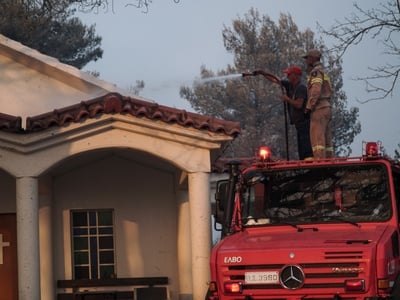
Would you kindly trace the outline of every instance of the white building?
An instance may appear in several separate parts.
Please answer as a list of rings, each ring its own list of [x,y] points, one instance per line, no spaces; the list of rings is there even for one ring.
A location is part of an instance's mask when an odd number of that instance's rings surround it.
[[[137,97],[131,97],[111,84],[98,79],[0,35],[0,196],[0,300],[39,300],[72,299],[72,292],[81,291],[80,300],[86,290],[92,294],[86,299],[104,299],[105,294],[93,295],[106,290],[118,299],[144,299],[147,293],[153,293],[153,299],[196,300],[204,299],[209,277],[209,257],[211,245],[209,176],[212,164],[225,144],[230,142],[239,132],[239,124],[204,116],[165,106]],[[139,289],[153,284],[164,289]]]

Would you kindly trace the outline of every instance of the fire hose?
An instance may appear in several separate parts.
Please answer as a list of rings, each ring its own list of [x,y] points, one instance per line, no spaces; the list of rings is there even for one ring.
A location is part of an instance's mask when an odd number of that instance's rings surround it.
[[[273,83],[278,84],[281,88],[282,94],[286,94],[285,88],[282,84],[280,79],[275,75],[271,73],[264,70],[255,70],[257,71],[241,73],[243,77],[246,77],[253,76],[262,75],[268,80]],[[288,131],[287,110],[288,110],[286,101],[283,101],[284,117],[285,134],[286,150],[286,157],[288,161],[289,159],[289,148],[288,135]]]

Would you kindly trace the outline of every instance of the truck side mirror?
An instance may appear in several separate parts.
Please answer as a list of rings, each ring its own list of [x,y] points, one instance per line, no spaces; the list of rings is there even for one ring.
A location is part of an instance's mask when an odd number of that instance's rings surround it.
[[[229,180],[221,180],[217,182],[215,197],[216,204],[215,205],[214,214],[215,222],[221,225],[224,221],[224,213],[227,203],[229,196]]]

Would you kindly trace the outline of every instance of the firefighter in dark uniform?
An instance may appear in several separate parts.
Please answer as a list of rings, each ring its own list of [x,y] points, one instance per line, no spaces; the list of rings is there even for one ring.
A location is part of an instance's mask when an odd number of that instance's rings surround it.
[[[329,76],[325,73],[324,68],[320,60],[321,58],[321,52],[316,49],[311,49],[302,57],[306,60],[308,75],[307,83],[308,99],[305,112],[310,114],[310,137],[314,159],[332,158],[334,151],[332,141],[332,137],[330,125],[331,121],[331,97],[332,93],[330,80]]]
[[[297,134],[298,154],[300,160],[309,159],[313,158],[313,154],[310,142],[310,122],[309,115],[304,113],[307,101],[307,87],[301,82],[302,70],[299,66],[294,65],[289,68],[282,71],[287,75],[287,80],[281,80],[281,84],[285,87],[286,94],[282,95],[281,99],[289,104],[288,107],[288,111],[291,124],[295,126]]]

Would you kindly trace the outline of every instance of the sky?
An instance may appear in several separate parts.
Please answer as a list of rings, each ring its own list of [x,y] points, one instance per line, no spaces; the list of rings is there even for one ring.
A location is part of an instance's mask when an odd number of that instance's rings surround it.
[[[163,105],[193,111],[188,102],[180,97],[179,90],[181,86],[192,86],[200,76],[200,69],[202,65],[215,72],[225,69],[228,64],[233,64],[233,56],[224,49],[222,34],[224,26],[231,27],[233,20],[244,16],[252,7],[258,10],[261,15],[267,15],[277,23],[281,13],[289,14],[301,31],[312,29],[317,37],[321,36],[328,47],[334,42],[319,33],[317,23],[327,30],[337,21],[342,21],[356,11],[352,3],[358,2],[362,8],[377,8],[383,0],[339,0],[333,1],[311,0],[182,0],[152,0],[148,11],[128,5],[137,3],[137,0],[109,0],[108,8],[89,13],[79,14],[81,20],[88,25],[95,24],[97,34],[102,37],[103,58],[86,66],[84,70],[100,72],[100,78],[115,84],[120,88],[127,89],[139,80],[144,80],[145,88],[140,92],[140,96]],[[400,88],[396,88],[393,96],[382,100],[363,103],[357,100],[369,99],[364,83],[354,78],[371,75],[369,68],[390,64],[398,64],[398,58],[383,56],[382,39],[370,39],[357,46],[350,48],[343,58],[343,87],[348,99],[348,107],[359,107],[359,119],[363,130],[355,139],[352,145],[352,155],[361,155],[363,141],[380,141],[389,155],[393,156],[400,142],[400,127],[396,121],[400,111]]]

